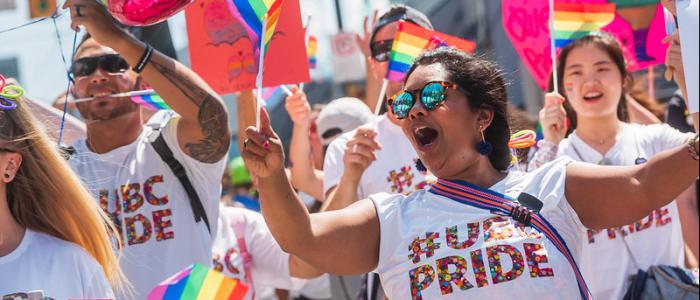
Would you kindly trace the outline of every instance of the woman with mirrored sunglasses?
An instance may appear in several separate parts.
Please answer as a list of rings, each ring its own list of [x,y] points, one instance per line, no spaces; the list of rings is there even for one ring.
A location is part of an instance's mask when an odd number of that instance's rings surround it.
[[[408,195],[377,194],[339,211],[309,215],[289,184],[285,174],[283,149],[266,116],[261,131],[251,127],[247,129],[249,142],[242,154],[250,171],[258,177],[263,213],[270,230],[283,248],[326,272],[341,274],[377,271],[389,299],[509,299],[590,299],[590,295],[576,263],[581,243],[577,233],[587,228],[604,228],[628,223],[669,202],[698,176],[698,163],[687,151],[699,151],[697,137],[682,147],[662,153],[643,165],[626,167],[607,167],[574,162],[569,159],[560,159],[530,174],[508,170],[510,157],[507,145],[510,134],[506,106],[505,84],[494,64],[453,49],[442,48],[421,55],[410,70],[406,83],[407,91],[419,90],[433,82],[452,82],[467,92],[449,88],[442,103],[429,110],[422,103],[416,103],[403,121],[402,128],[427,168],[440,179],[431,188]],[[481,143],[491,143],[492,151],[482,151]]]

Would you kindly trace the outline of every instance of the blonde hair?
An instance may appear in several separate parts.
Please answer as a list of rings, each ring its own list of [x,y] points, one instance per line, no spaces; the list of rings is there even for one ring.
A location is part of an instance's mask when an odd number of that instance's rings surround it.
[[[117,255],[111,241],[119,243],[118,232],[116,228],[60,154],[56,144],[52,142],[26,106],[23,98],[14,100],[18,107],[11,110],[0,110],[0,138],[6,143],[3,147],[22,155],[22,162],[13,181],[7,185],[7,200],[10,212],[14,218],[22,227],[47,234],[78,245],[87,251],[101,266],[108,280],[115,290],[126,292],[130,290],[129,285],[120,268]]]

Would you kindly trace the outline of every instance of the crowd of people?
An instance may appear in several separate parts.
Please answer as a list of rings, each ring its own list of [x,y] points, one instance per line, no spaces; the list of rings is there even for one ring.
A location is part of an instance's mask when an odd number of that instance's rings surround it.
[[[10,99],[0,87],[0,273],[0,298],[12,299],[146,299],[154,287],[195,262],[237,279],[249,287],[243,299],[505,299],[697,299],[699,241],[697,112],[688,112],[688,96],[678,33],[669,36],[666,64],[679,88],[662,119],[634,99],[633,81],[620,43],[603,31],[589,34],[562,48],[557,60],[557,92],[547,93],[538,117],[543,139],[515,157],[508,144],[513,133],[534,123],[510,106],[504,77],[497,64],[449,46],[423,51],[412,65],[404,82],[389,82],[384,99],[377,101],[400,20],[433,30],[431,22],[421,11],[401,4],[365,23],[365,32],[357,40],[367,59],[366,99],[343,97],[312,108],[303,89],[292,87],[284,106],[293,123],[288,157],[265,109],[256,117],[256,98],[251,90],[237,96],[237,135],[229,127],[229,114],[222,99],[194,71],[121,30],[103,6],[94,0],[68,0],[63,7],[71,12],[72,29],[86,31],[72,58],[72,98],[95,98],[70,105],[77,115],[68,118],[62,145],[57,144],[57,118],[63,112],[22,95]],[[152,87],[172,109],[149,113],[129,98],[110,95],[139,90]],[[231,144],[238,145],[241,156],[228,160]],[[668,10],[675,11],[673,1],[661,1]],[[3,79],[3,87],[20,83]]]

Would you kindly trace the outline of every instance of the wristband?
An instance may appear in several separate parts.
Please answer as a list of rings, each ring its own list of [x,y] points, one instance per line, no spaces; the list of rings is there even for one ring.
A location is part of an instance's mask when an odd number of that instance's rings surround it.
[[[146,45],[146,48],[143,55],[139,61],[139,62],[133,69],[134,72],[139,73],[144,69],[148,62],[149,62],[153,52],[153,47],[149,45]]]

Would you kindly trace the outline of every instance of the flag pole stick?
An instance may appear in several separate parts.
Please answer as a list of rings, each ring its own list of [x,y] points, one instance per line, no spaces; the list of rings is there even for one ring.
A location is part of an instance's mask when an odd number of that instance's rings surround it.
[[[559,94],[559,90],[557,70],[556,53],[555,35],[554,24],[554,0],[549,0],[549,23],[550,43],[551,57],[552,63],[553,91],[557,94]]]
[[[379,116],[381,109],[382,105],[384,104],[384,100],[388,86],[388,80],[384,77],[383,82],[377,101],[375,105],[374,114],[373,128],[376,130],[378,124]]]
[[[104,97],[114,98],[140,96],[153,94],[156,92],[152,89],[148,89],[146,90],[142,90],[122,93],[112,94]],[[90,101],[100,97],[85,97],[87,98],[82,98],[71,100],[69,100],[69,103],[78,103]]]
[[[308,50],[308,45],[310,36],[309,29],[312,16],[313,15],[309,15],[307,18],[307,20],[305,28],[304,27],[305,33],[305,45]],[[302,81],[299,85],[299,90],[303,92],[304,90],[305,83],[303,82]]]
[[[259,61],[258,72],[256,82],[257,93],[256,106],[256,128],[260,129],[260,116],[263,98],[262,96],[263,80],[264,59],[265,55],[265,37],[267,24],[268,20],[266,15],[263,19],[261,34],[260,39],[260,56]]]

